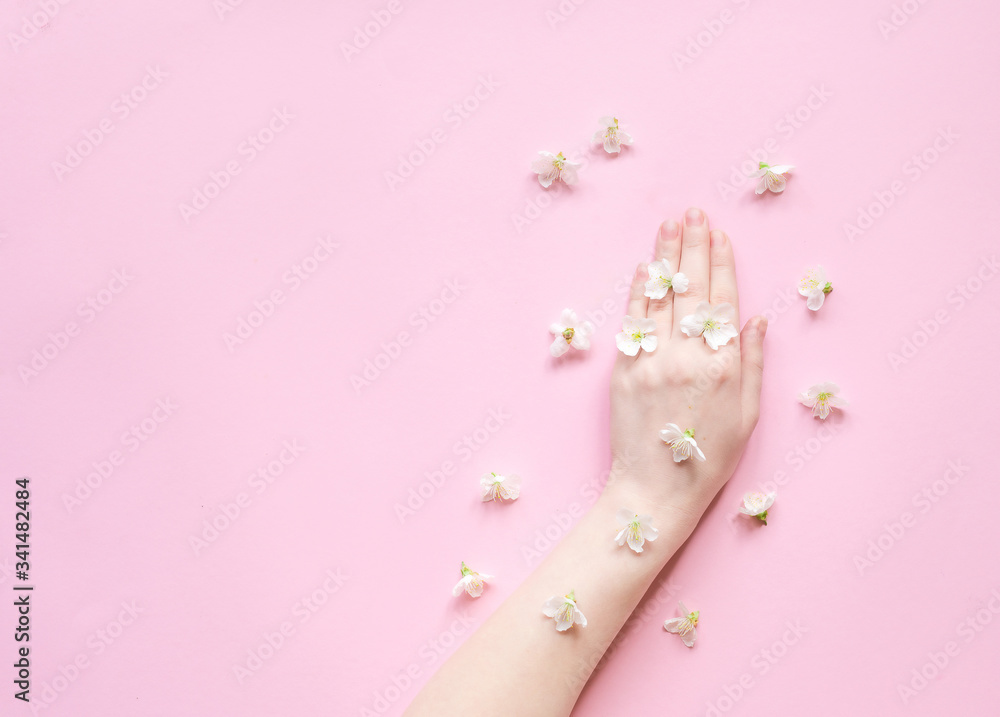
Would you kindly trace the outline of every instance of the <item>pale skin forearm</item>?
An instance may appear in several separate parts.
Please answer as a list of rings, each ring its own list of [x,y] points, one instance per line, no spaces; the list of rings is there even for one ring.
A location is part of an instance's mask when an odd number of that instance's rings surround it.
[[[618,530],[614,515],[621,508],[647,510],[626,487],[609,484],[602,496],[528,578],[443,666],[406,712],[407,717],[418,717],[447,714],[550,716],[569,715],[592,670],[625,623],[657,575],[694,529],[696,520],[682,510],[660,515],[654,526],[660,530],[655,542],[646,542],[641,555],[613,541]],[[564,632],[557,632],[553,620],[542,615],[542,606],[549,597],[565,594],[574,589],[578,605],[588,619],[587,627],[575,626]]]

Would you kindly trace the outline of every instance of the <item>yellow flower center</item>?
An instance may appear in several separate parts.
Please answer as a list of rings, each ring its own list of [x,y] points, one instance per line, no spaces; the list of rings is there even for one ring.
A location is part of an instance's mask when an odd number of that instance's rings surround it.
[[[641,526],[638,520],[633,520],[630,524],[629,529],[630,527],[629,534],[632,541],[637,542],[641,539],[642,535],[641,530]]]
[[[562,336],[563,336],[567,343],[570,343],[575,333],[575,329],[570,327],[566,329],[562,332]]]

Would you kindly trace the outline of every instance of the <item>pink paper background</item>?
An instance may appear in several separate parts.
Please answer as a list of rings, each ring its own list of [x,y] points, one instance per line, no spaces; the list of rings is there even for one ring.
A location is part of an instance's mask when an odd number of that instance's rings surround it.
[[[732,236],[738,256],[743,317],[769,312],[763,418],[738,470],[582,695],[577,715],[664,714],[988,714],[996,710],[1000,653],[996,448],[997,283],[988,262],[996,250],[998,7],[989,1],[813,4],[785,0],[695,3],[527,2],[233,2],[229,13],[210,2],[13,1],[4,4],[0,157],[0,436],[1,713],[32,714],[13,693],[14,479],[31,476],[32,692],[39,715],[398,715],[445,657],[518,585],[547,546],[591,500],[607,466],[607,385],[626,276],[648,255],[658,222],[696,204]],[[558,365],[549,360],[547,326],[568,305],[600,324],[591,353]],[[798,166],[784,195],[755,198],[750,184],[721,189],[762,146],[771,162]],[[585,157],[578,188],[542,191],[528,169],[539,148]],[[794,396],[820,380],[839,381],[852,406],[823,430]],[[479,504],[477,478],[492,469],[523,476],[523,498],[509,507]],[[614,112],[637,139],[619,158],[588,148],[598,116]],[[742,494],[771,479],[781,484],[768,528],[735,516]],[[793,290],[804,268],[823,263],[837,289],[817,316]],[[660,628],[680,598],[703,612],[693,651]],[[461,559],[499,578],[478,602],[450,597]],[[179,208],[232,162],[241,172],[188,222]],[[292,116],[253,157],[242,143],[283,110]],[[68,174],[53,168],[89,133],[102,141]],[[356,54],[342,51],[374,15],[390,21]],[[251,476],[279,458],[286,441],[303,447],[267,483]],[[117,450],[122,461],[86,495],[84,480]],[[872,205],[876,219],[851,241],[844,230]],[[257,324],[244,342],[226,346],[242,318]],[[417,164],[400,184],[386,179],[411,154]],[[374,382],[355,390],[368,360],[382,367]],[[338,247],[315,261],[317,242],[325,236]],[[315,270],[295,288],[294,266]],[[970,467],[944,482],[950,461]],[[209,543],[205,522],[225,527]],[[947,666],[933,665],[952,641]],[[249,670],[250,651],[267,658]]]

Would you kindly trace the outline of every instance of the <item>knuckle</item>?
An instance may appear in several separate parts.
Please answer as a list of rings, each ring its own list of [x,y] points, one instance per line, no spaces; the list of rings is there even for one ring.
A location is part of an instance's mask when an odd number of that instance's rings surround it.
[[[649,312],[661,312],[672,307],[673,301],[672,294],[668,293],[667,296],[661,299],[649,299]]]
[[[706,296],[706,282],[696,278],[689,277],[688,278],[688,288],[684,295],[687,296],[702,297]]]
[[[711,301],[712,304],[728,303],[734,306],[737,306],[738,300],[733,292],[729,291],[713,291]]]

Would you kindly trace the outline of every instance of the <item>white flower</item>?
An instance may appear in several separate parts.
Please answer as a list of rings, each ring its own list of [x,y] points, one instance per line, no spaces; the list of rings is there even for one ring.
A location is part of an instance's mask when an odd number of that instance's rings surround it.
[[[505,476],[494,473],[488,475],[484,475],[480,481],[482,489],[482,502],[495,501],[516,500],[519,496],[521,480],[517,475]]]
[[[548,188],[556,179],[561,179],[566,185],[574,185],[577,181],[577,174],[580,164],[568,161],[561,152],[556,155],[545,151],[540,151],[538,156],[532,163],[531,168],[538,176],[541,186]]]
[[[660,432],[661,440],[669,444],[673,452],[673,459],[676,463],[694,456],[699,460],[706,461],[705,455],[698,446],[694,438],[695,433],[694,429],[682,431],[677,424],[669,423]]]
[[[630,510],[623,508],[617,512],[616,519],[621,529],[615,539],[619,547],[627,542],[629,547],[637,553],[643,552],[643,546],[646,540],[653,541],[658,537],[658,530],[651,525],[652,516],[636,514]]]
[[[773,504],[776,498],[776,491],[766,494],[758,491],[745,494],[740,511],[745,514],[756,518],[762,521],[765,526],[767,525],[767,514],[768,510]]]
[[[593,142],[602,142],[606,153],[619,153],[622,145],[631,145],[633,141],[632,136],[620,128],[618,119],[610,116],[604,116],[599,119],[600,129],[593,135]]]
[[[760,178],[755,190],[755,194],[761,194],[766,190],[776,193],[780,193],[785,189],[786,181],[784,175],[790,172],[795,167],[791,165],[780,165],[770,166],[763,162],[759,162],[759,169],[750,177]]]
[[[461,564],[462,579],[457,583],[453,590],[453,596],[459,596],[463,590],[471,597],[476,598],[482,594],[484,586],[487,582],[493,579],[493,576],[485,574],[478,573],[469,569],[463,561]]]
[[[826,419],[833,408],[842,408],[848,405],[847,400],[836,395],[841,390],[837,384],[830,382],[825,382],[814,386],[799,395],[799,399],[802,404],[813,409],[813,416]]]
[[[566,353],[570,347],[580,350],[586,350],[590,348],[590,338],[595,329],[594,325],[589,321],[580,322],[572,309],[565,309],[562,313],[560,321],[551,324],[549,330],[556,337],[550,348],[552,356],[559,357]]]
[[[654,299],[663,299],[671,288],[678,294],[686,292],[688,287],[688,278],[681,272],[674,274],[670,265],[666,260],[661,259],[650,263],[648,267],[649,278],[645,285],[645,296]]]
[[[582,627],[587,626],[587,620],[576,604],[575,591],[572,591],[564,597],[556,596],[551,597],[543,606],[543,615],[552,618],[556,621],[556,629],[561,632],[566,630],[574,624],[578,624]]]
[[[654,319],[644,318],[634,318],[626,315],[623,320],[623,331],[616,335],[616,342],[618,349],[628,356],[636,356],[640,349],[650,352],[655,351],[657,344],[657,337],[649,335],[657,328]]]
[[[671,633],[679,634],[685,645],[689,647],[693,646],[697,636],[696,629],[699,619],[700,611],[689,612],[683,602],[679,602],[680,611],[684,614],[683,617],[668,619],[664,624],[664,628]]]
[[[823,305],[826,294],[830,293],[833,289],[832,284],[828,282],[824,267],[818,266],[814,269],[808,270],[806,274],[799,282],[799,293],[803,296],[808,297],[807,302],[807,307],[811,310],[816,311]]]
[[[730,304],[726,302],[713,307],[708,301],[702,301],[697,306],[694,314],[684,317],[681,321],[681,328],[684,333],[691,337],[703,335],[708,345],[714,350],[727,344],[731,338],[738,336],[738,330],[731,324],[735,319],[735,308]]]

